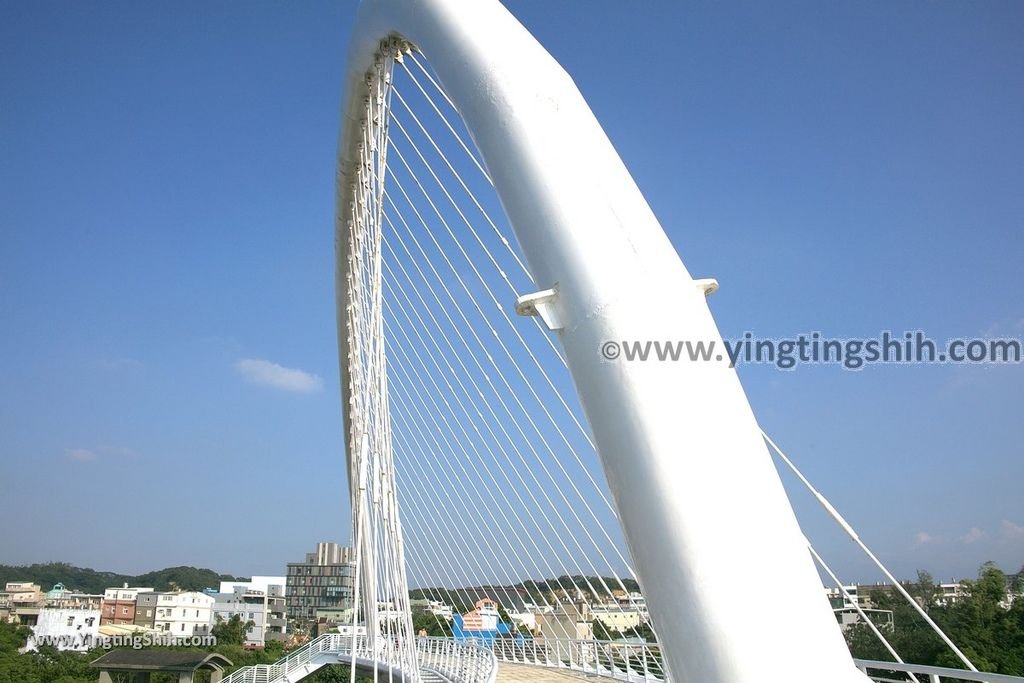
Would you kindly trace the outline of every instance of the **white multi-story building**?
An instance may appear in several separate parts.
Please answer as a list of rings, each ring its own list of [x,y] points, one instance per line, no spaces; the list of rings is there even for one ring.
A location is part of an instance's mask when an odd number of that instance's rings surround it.
[[[85,651],[98,645],[98,639],[101,614],[99,607],[85,608],[63,608],[47,607],[39,610],[38,619],[26,644],[26,651],[36,651],[40,645],[50,645],[60,650]]]
[[[893,610],[887,610],[868,608],[861,608],[859,609],[852,607],[837,608],[833,609],[835,617],[842,631],[845,632],[852,626],[863,622],[861,614],[862,613],[881,630],[893,631]]]
[[[604,606],[596,607],[591,610],[591,615],[593,619],[600,622],[608,629],[614,631],[622,632],[639,627],[642,621],[640,612],[638,610],[619,606],[620,605],[616,604],[613,606]]]
[[[425,610],[426,612],[442,618],[448,621],[451,621],[453,616],[453,609],[451,606],[440,601],[430,600],[427,604]]]
[[[890,610],[874,609],[869,592],[859,590],[858,585],[846,585],[841,588],[836,587],[826,588],[825,591],[837,622],[844,632],[852,626],[863,622],[862,613],[868,617],[878,628],[892,630],[893,626],[893,612]]]
[[[844,585],[841,590],[839,587],[826,587],[825,592],[833,609],[839,609],[851,607],[861,604],[861,597],[858,592],[858,585]]]
[[[268,640],[285,640],[287,632],[285,606],[285,577],[255,576],[248,582],[228,581],[220,583],[220,592],[214,595],[213,622],[214,626],[219,620],[227,621],[237,615],[243,623],[252,621],[252,626],[247,630],[245,648],[263,648]]]
[[[214,597],[200,592],[181,592],[179,593],[166,593],[158,595],[154,625],[156,629],[174,637],[181,637],[207,634],[213,622]]]
[[[532,633],[536,631],[538,622],[538,615],[551,613],[554,608],[550,605],[537,605],[533,603],[524,602],[521,610],[514,612],[509,612],[509,617],[516,626],[524,626]]]
[[[636,592],[629,592],[627,595],[618,597],[619,609],[634,610],[639,614],[640,621],[645,623],[649,620],[649,616],[646,599],[642,593]]]
[[[967,593],[965,588],[962,584],[958,583],[943,583],[938,586],[939,590],[938,594],[935,599],[936,604],[943,606],[954,605],[963,600]]]

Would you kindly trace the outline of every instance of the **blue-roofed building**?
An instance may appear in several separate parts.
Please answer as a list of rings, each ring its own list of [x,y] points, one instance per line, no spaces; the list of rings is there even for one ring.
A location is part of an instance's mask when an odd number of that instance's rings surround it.
[[[499,619],[498,605],[494,600],[485,597],[475,603],[474,609],[464,615],[453,615],[451,626],[454,638],[458,640],[476,640],[489,644],[493,643],[497,638],[515,637],[519,640],[524,640],[512,624],[504,623]]]

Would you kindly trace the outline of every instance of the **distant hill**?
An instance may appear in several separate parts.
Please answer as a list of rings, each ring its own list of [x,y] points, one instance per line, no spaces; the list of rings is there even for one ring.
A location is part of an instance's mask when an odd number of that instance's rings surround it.
[[[487,595],[500,602],[502,592],[509,596],[516,594],[538,603],[547,600],[546,596],[560,596],[563,601],[568,595],[573,600],[577,591],[589,599],[606,600],[612,592],[623,588],[627,591],[639,592],[639,583],[631,578],[602,577],[578,575],[569,577],[564,575],[556,579],[528,580],[514,585],[504,586],[496,584],[454,588],[416,588],[409,590],[412,599],[433,599],[437,595],[447,595],[454,601],[469,599],[474,601],[478,595]],[[454,608],[468,610],[472,605],[455,604]]]
[[[102,594],[106,588],[119,587],[126,583],[130,586],[151,587],[157,591],[182,590],[202,590],[207,587],[218,588],[220,581],[247,580],[240,577],[217,573],[209,569],[186,566],[171,567],[134,576],[77,567],[64,562],[53,562],[23,566],[0,565],[0,590],[6,582],[23,581],[39,584],[44,591],[49,590],[56,583],[62,583],[68,588],[92,594]]]

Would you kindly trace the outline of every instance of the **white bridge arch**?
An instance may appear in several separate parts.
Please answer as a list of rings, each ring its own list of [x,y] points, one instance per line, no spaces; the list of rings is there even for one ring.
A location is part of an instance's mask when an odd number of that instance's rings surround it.
[[[764,679],[763,662],[772,656],[801,656],[816,679],[861,681],[828,606],[822,598],[816,570],[735,372],[724,364],[677,363],[662,367],[608,363],[599,356],[600,345],[608,339],[721,339],[705,301],[706,286],[689,275],[648,205],[569,76],[505,8],[493,1],[371,0],[361,4],[349,56],[338,180],[339,333],[350,476],[358,480],[364,433],[353,434],[354,406],[382,399],[380,387],[360,387],[378,394],[371,399],[353,398],[354,379],[351,250],[353,230],[363,230],[360,215],[377,206],[363,206],[369,118],[383,110],[373,107],[378,81],[370,77],[388,51],[412,48],[425,55],[472,135],[543,298],[539,301],[549,326],[556,331],[593,434],[635,569],[664,647],[667,670],[676,681],[748,681]],[[734,586],[741,585],[748,557],[772,557],[762,577],[791,599],[785,622],[769,632],[745,617]]]
[[[864,682],[874,663],[853,661],[823,595],[814,563],[735,372],[724,363],[623,364],[603,359],[599,350],[608,339],[698,339],[723,344],[705,299],[718,283],[692,278],[570,77],[497,0],[362,0],[349,52],[337,182],[337,284],[340,358],[348,467],[358,575],[353,620],[365,625],[367,635],[326,634],[273,665],[241,669],[226,680],[268,683],[298,680],[328,663],[349,662],[404,681],[442,679],[458,683],[493,683],[503,662],[633,681],[746,683],[784,677],[790,681]],[[416,637],[411,620],[405,532],[394,450],[424,447],[393,440],[392,425],[411,416],[392,412],[391,393],[396,381],[384,339],[390,311],[380,292],[388,273],[384,261],[392,68],[412,53],[427,58],[444,94],[463,120],[480,157],[480,171],[492,183],[525,258],[534,289],[518,292],[517,313],[538,316],[558,341],[590,428],[630,560],[658,633],[658,644],[629,645],[569,637],[519,642],[512,638],[484,642]],[[772,558],[759,567],[759,579],[787,596],[788,604],[768,629],[747,615],[743,597],[734,588],[747,580],[749,557]],[[954,673],[967,680],[1011,680],[1007,677]],[[955,672],[915,668],[935,680]],[[883,670],[912,670],[897,662]]]

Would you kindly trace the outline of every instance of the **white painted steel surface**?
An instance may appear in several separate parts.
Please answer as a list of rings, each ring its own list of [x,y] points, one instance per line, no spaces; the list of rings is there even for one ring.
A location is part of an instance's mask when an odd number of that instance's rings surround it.
[[[668,362],[632,363],[603,361],[599,349],[604,340],[708,340],[724,347],[707,305],[703,288],[692,278],[569,76],[501,5],[491,0],[365,0],[360,6],[349,57],[338,179],[339,218],[346,215],[356,157],[346,142],[357,138],[365,81],[381,39],[398,34],[424,53],[463,117],[486,164],[539,289],[554,289],[560,339],[592,430],[640,582],[665,651],[667,669],[676,683],[743,683],[771,679],[770,662],[801,661],[800,670],[786,669],[789,681],[862,682],[825,599],[803,538],[735,372],[723,363]],[[788,598],[770,629],[750,617],[745,592],[754,566],[759,580]],[[339,303],[346,301],[344,277],[338,272]],[[338,239],[339,264],[345,263],[344,240]],[[343,341],[341,351],[343,374],[348,355]]]

